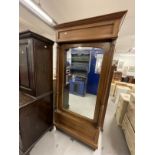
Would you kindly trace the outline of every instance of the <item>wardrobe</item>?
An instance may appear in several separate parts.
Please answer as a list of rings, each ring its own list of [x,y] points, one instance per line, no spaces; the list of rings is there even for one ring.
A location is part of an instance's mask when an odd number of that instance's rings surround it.
[[[51,130],[53,127],[53,84],[52,59],[53,41],[50,40],[44,37],[30,31],[26,31],[19,34],[19,90],[20,88],[19,95],[19,143],[20,141],[19,148],[20,154],[29,154],[29,152],[38,139],[48,130]]]
[[[114,13],[100,16],[71,22],[62,24],[55,26],[56,33],[57,53],[57,83],[56,92],[57,96],[56,101],[56,108],[54,112],[55,119],[54,120],[56,128],[71,136],[80,141],[86,144],[93,149],[97,149],[98,145],[98,140],[100,131],[105,127],[103,125],[108,101],[109,93],[113,70],[112,63],[115,46],[116,40],[118,37],[118,33],[123,20],[127,12],[128,11],[122,11]],[[79,113],[78,109],[82,100],[80,96],[73,100],[69,100],[69,104],[72,105],[77,101],[79,100],[79,106],[78,101],[76,106],[77,110],[73,110],[72,108],[67,108],[63,105],[66,105],[65,101],[66,87],[66,80],[67,78],[65,74],[66,68],[66,62],[68,62],[67,56],[70,50],[78,49],[79,51],[83,50],[93,48],[102,51],[103,57],[100,65],[99,78],[99,82],[95,101],[94,102],[95,106],[93,110],[93,115],[90,117],[87,115]],[[73,79],[80,76],[73,74],[71,78]],[[69,94],[69,98],[72,98],[73,94]],[[80,111],[83,111],[82,107]],[[85,103],[83,101],[83,106]]]

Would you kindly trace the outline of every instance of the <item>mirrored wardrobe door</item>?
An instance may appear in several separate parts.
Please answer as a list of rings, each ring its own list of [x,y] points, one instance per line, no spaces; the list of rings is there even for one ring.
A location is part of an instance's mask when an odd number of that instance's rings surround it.
[[[84,142],[93,148],[97,147],[98,138],[100,129],[98,125],[98,119],[101,111],[95,112],[100,109],[102,96],[104,96],[104,90],[102,93],[101,91],[106,88],[102,86],[105,81],[108,71],[106,68],[109,60],[111,43],[106,42],[104,43],[95,43],[71,44],[67,44],[59,46],[58,60],[59,64],[58,73],[59,73],[57,87],[58,87],[58,91],[59,96],[57,96],[57,100],[58,108],[55,113],[55,117],[56,127],[71,135]]]
[[[76,48],[71,48],[67,49],[64,53],[65,54],[64,59],[64,83],[63,104],[63,108],[72,112],[88,118],[93,120],[94,116],[94,111],[95,111],[98,88],[99,83],[102,64],[103,59],[104,55],[104,49],[102,48],[86,47],[78,47]]]

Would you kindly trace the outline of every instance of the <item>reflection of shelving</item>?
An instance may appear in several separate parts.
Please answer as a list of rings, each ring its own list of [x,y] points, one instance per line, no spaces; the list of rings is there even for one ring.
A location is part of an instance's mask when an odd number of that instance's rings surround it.
[[[85,73],[78,73],[78,72],[74,74],[75,76],[81,78],[85,78],[86,80],[87,76]]]
[[[88,72],[89,68],[89,63],[73,62],[72,61],[71,70],[84,71]]]
[[[73,49],[71,52],[71,65],[70,72],[71,70],[72,79],[68,81],[70,81],[70,93],[76,94],[77,95],[84,96],[86,92],[87,77],[89,70],[90,54],[90,50],[77,50]]]
[[[90,51],[86,50],[72,50],[71,55],[72,55],[71,60],[72,64],[71,62],[71,70],[75,70],[73,71],[77,70],[78,72],[83,71],[84,71],[88,72],[89,68],[90,55]]]
[[[75,61],[82,62],[89,62],[89,57],[91,56],[87,55],[76,55],[75,57],[75,54],[72,58],[72,62],[77,62]]]
[[[76,81],[70,80],[70,93],[77,95],[84,96],[85,94],[86,80],[85,78],[80,77],[76,77],[75,80]]]

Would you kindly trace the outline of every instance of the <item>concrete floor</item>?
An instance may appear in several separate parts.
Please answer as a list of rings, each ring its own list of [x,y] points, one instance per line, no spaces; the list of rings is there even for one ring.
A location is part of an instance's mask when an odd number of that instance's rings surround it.
[[[55,130],[51,132],[47,132],[39,141],[30,152],[30,155],[130,155],[122,130],[117,126],[114,116],[116,110],[116,106],[112,101],[110,97],[105,119],[104,130],[103,134],[101,131],[99,138],[99,142],[98,149],[94,151],[82,143],[73,139],[69,136],[59,131]]]
[[[84,97],[71,94],[69,94],[69,110],[73,112],[77,113],[83,116],[87,117],[91,119],[93,119],[94,115],[95,108],[96,102],[96,95],[89,94],[87,93]]]

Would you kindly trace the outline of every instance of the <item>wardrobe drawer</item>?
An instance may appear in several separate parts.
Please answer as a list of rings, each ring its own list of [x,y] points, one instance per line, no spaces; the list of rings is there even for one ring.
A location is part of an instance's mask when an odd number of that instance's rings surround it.
[[[134,155],[135,153],[135,134],[129,121],[126,115],[125,116],[123,120],[122,126],[122,130],[123,129],[127,144],[129,149],[131,153],[131,155]]]
[[[135,93],[131,93],[130,101],[131,103],[135,103]]]
[[[126,112],[127,107],[129,103],[130,95],[129,94],[121,93],[120,92],[119,98],[117,104],[116,114],[115,117],[116,115],[116,120],[118,125],[122,125],[122,123],[124,116]]]
[[[130,104],[132,103],[129,103],[126,114],[131,124],[133,129],[135,130],[135,107],[134,103]]]

